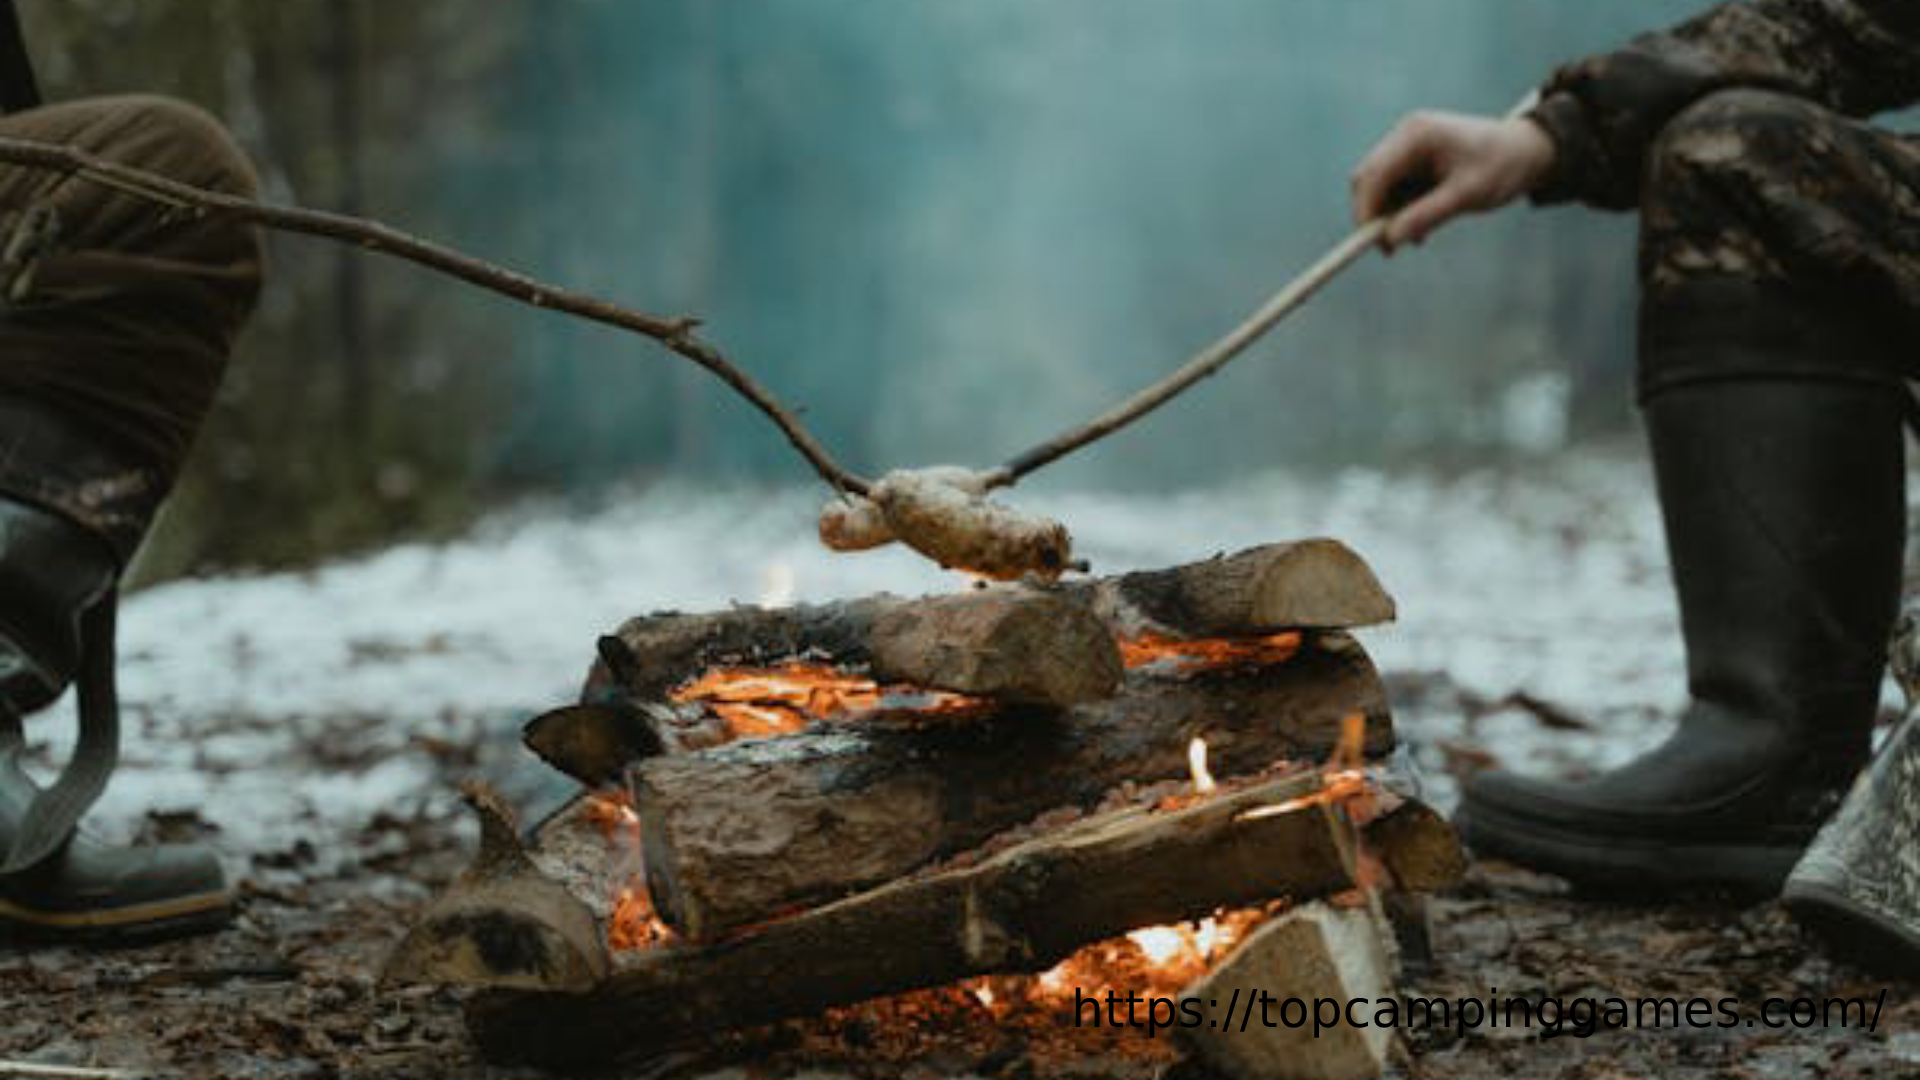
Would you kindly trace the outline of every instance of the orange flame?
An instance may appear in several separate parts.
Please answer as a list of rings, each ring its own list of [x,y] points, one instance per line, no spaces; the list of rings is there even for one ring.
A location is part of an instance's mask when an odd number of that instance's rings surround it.
[[[656,914],[646,887],[644,870],[637,870],[628,876],[614,898],[606,927],[608,946],[617,951],[647,949],[671,940],[674,933]],[[585,820],[598,828],[621,865],[642,865],[640,819],[625,789],[607,789],[587,794],[583,811]]]
[[[672,930],[658,917],[642,880],[638,880],[620,890],[607,925],[608,946],[614,951],[629,951],[649,949],[670,942],[674,936]]]
[[[914,713],[941,714],[963,713],[986,707],[981,700],[958,694],[883,686],[870,678],[823,664],[803,661],[788,661],[765,667],[713,667],[675,689],[669,697],[677,703],[703,703],[726,722],[733,739],[799,733],[814,721],[853,718],[888,708],[891,699]]]
[[[1128,669],[1154,668],[1177,674],[1239,666],[1279,664],[1289,660],[1298,652],[1302,642],[1302,634],[1290,631],[1263,637],[1183,640],[1150,633],[1119,641],[1119,646],[1123,662]]]
[[[585,816],[590,822],[599,827],[609,840],[630,837],[634,843],[638,843],[639,818],[633,807],[630,794],[624,789],[611,788],[592,793],[586,797]]]

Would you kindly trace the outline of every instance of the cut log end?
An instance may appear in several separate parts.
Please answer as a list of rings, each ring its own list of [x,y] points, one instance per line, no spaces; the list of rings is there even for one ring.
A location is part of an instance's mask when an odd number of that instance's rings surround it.
[[[541,873],[521,845],[512,814],[490,789],[472,783],[463,790],[480,823],[481,843],[473,865],[428,907],[389,956],[380,973],[382,985],[426,984],[455,987],[578,992],[598,984],[610,972],[611,960],[592,910],[563,886]]]
[[[1293,629],[1350,629],[1391,621],[1396,615],[1395,604],[1366,563],[1346,545],[1329,538],[1262,546],[1200,562],[1106,579],[1094,585],[1097,607],[1115,623],[1191,637],[1227,637],[1255,635]]]
[[[1383,1002],[1394,996],[1392,962],[1383,921],[1371,907],[1341,908],[1312,902],[1261,927],[1206,976],[1182,992],[1184,998],[1213,1003],[1210,1012],[1235,1001],[1246,1017],[1218,1017],[1216,1024],[1179,1028],[1177,1034],[1183,1044],[1232,1080],[1376,1080],[1385,1070],[1395,1029],[1384,1025],[1354,1026],[1345,1022],[1288,1026],[1280,1015],[1280,1004],[1288,999]]]

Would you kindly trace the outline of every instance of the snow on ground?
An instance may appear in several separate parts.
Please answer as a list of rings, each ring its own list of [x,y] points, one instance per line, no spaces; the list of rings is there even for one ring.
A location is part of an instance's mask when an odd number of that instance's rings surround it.
[[[951,590],[958,580],[901,551],[834,556],[812,539],[819,490],[712,492],[653,489],[586,516],[528,506],[497,518],[455,544],[404,546],[310,572],[188,581],[153,588],[128,599],[122,621],[122,691],[131,715],[125,765],[100,812],[107,832],[130,829],[144,810],[201,807],[232,857],[284,850],[317,829],[362,827],[376,811],[401,813],[451,796],[428,751],[483,741],[510,748],[517,720],[573,697],[597,636],[630,615],[660,609]],[[1272,540],[1325,534],[1342,538],[1368,558],[1400,603],[1400,623],[1361,633],[1395,692],[1401,733],[1434,766],[1441,744],[1480,744],[1508,765],[1537,770],[1606,766],[1645,746],[1660,733],[1658,714],[1681,700],[1682,668],[1654,501],[1642,460],[1611,450],[1456,476],[1359,470],[1310,477],[1278,473],[1179,495],[1118,495],[1022,488],[1013,498],[1065,519],[1099,572],[1165,565]],[[1563,706],[1593,725],[1585,730],[1550,730],[1531,710],[1502,702],[1517,690]]]

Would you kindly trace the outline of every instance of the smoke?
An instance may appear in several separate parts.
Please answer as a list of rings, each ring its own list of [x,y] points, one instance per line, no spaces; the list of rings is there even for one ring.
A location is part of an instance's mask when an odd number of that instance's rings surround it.
[[[853,467],[996,462],[1099,410],[1171,367],[1249,310],[1348,229],[1345,179],[1354,160],[1403,112],[1419,105],[1501,112],[1558,63],[1679,19],[1699,5],[1675,0],[1576,6],[1540,0],[1180,0],[969,0],[923,5],[887,0],[653,0],[643,3],[546,0],[514,76],[510,132],[487,182],[466,189],[531,266],[644,307],[701,315],[713,340],[772,386]],[[1540,450],[1569,426],[1539,413],[1541,399],[1610,421],[1624,415],[1632,301],[1630,222],[1588,214],[1515,212],[1457,227],[1417,253],[1363,264],[1217,379],[1060,469],[1077,482],[1151,486],[1286,462],[1374,460],[1440,448]],[[512,344],[521,378],[514,415],[499,437],[502,468],[567,481],[658,470],[790,478],[803,468],[772,431],[717,384],[632,340],[552,319],[526,319]]]

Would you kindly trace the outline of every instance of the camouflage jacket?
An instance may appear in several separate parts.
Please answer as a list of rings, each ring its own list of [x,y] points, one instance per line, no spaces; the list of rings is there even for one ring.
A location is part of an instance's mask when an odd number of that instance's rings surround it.
[[[1739,87],[1771,89],[1812,100],[1849,116],[1860,117],[1920,101],[1920,0],[1737,0],[1716,7],[1670,30],[1637,37],[1620,50],[1568,64],[1553,73],[1531,115],[1549,131],[1559,149],[1555,167],[1535,199],[1544,203],[1578,200],[1604,208],[1623,209],[1636,207],[1647,150],[1669,119],[1692,102],[1716,90]]]

